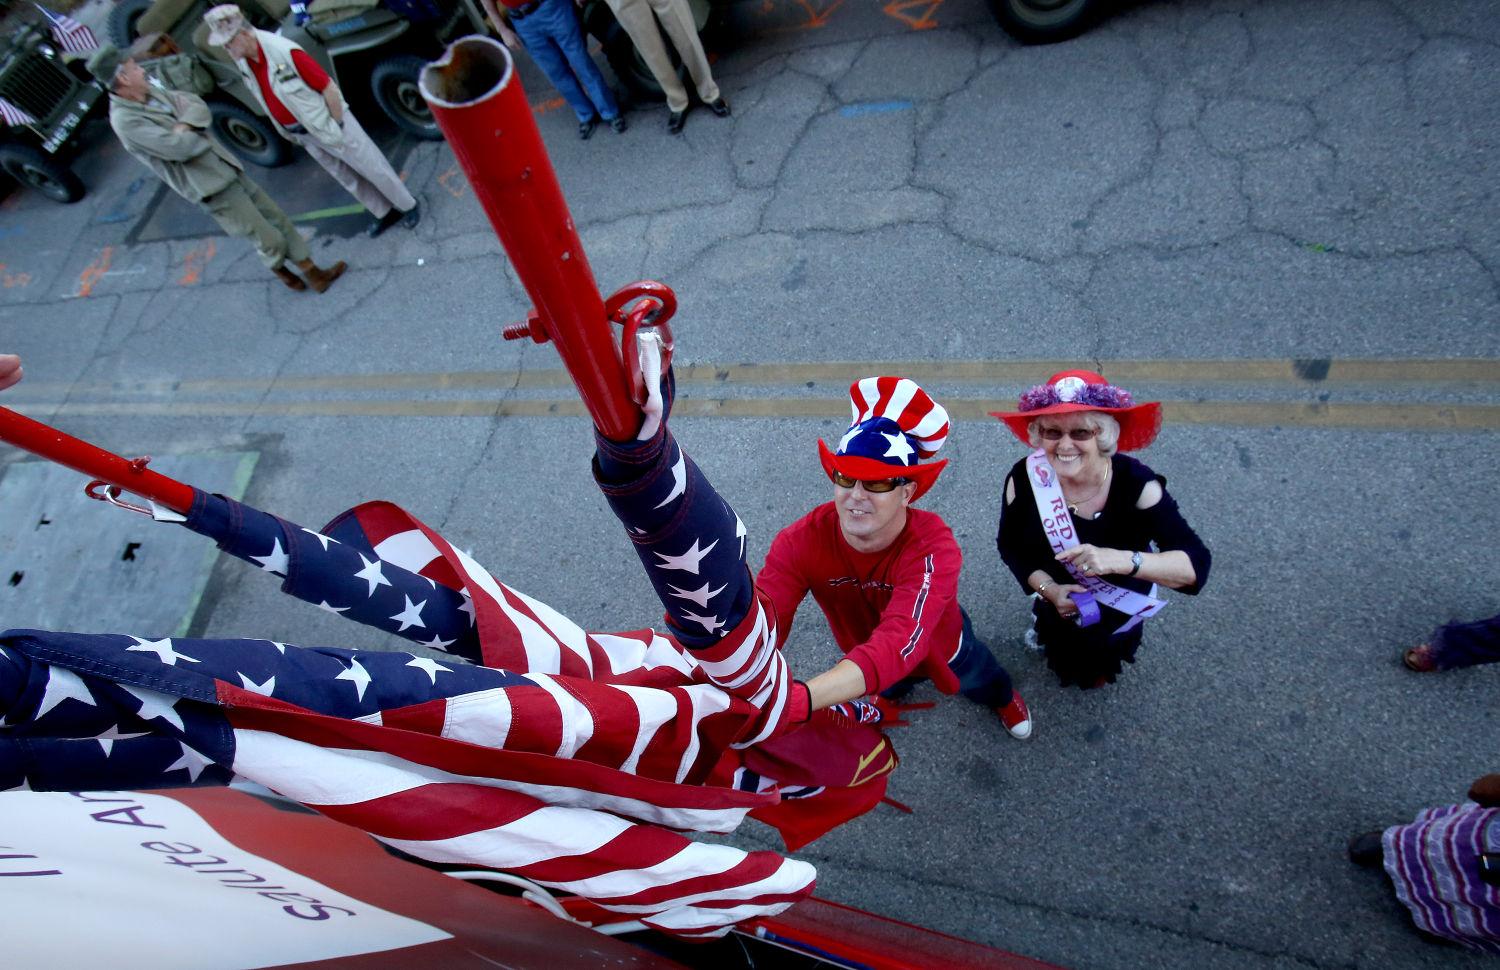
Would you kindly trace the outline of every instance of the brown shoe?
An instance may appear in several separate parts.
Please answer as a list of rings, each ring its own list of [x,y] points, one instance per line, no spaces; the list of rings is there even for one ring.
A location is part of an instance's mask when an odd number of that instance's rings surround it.
[[[302,270],[308,285],[316,292],[321,294],[327,290],[329,286],[343,274],[347,268],[346,262],[338,261],[326,270],[318,267],[312,259],[299,261],[298,266]]]
[[[273,267],[273,273],[290,289],[297,291],[304,291],[307,287],[305,282],[283,264]]]

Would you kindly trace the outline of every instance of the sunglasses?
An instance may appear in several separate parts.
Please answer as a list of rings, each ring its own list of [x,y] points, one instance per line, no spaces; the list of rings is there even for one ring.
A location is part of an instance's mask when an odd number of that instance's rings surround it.
[[[1039,433],[1042,438],[1049,441],[1060,441],[1065,435],[1075,442],[1082,442],[1092,440],[1098,433],[1096,429],[1084,427],[1085,428],[1076,428],[1066,431],[1055,428],[1039,428]]]
[[[852,489],[856,483],[862,484],[866,492],[873,493],[884,493],[889,492],[902,485],[907,484],[910,480],[903,478],[892,478],[876,480],[859,480],[851,478],[838,471],[834,471],[830,477],[836,486],[847,489]]]

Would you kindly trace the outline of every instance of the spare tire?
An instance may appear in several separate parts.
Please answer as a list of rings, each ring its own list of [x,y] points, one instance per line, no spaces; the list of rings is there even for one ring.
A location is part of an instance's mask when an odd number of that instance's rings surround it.
[[[281,136],[269,120],[258,115],[237,103],[228,101],[210,100],[208,105],[212,118],[212,129],[220,141],[245,160],[262,167],[270,168],[282,166],[290,162],[294,156],[293,145]]]
[[[108,30],[115,45],[123,50],[137,39],[136,26],[143,14],[152,6],[153,0],[117,0],[108,17]]]

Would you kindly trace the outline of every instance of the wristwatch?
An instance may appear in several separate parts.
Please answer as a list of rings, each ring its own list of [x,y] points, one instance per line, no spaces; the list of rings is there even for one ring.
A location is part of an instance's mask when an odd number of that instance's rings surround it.
[[[1142,564],[1142,552],[1136,551],[1131,554],[1131,560],[1132,568],[1127,576],[1135,576],[1138,572]]]

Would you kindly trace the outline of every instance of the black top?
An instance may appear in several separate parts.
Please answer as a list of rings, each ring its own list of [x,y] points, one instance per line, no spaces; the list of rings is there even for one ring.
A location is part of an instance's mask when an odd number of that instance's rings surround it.
[[[1103,508],[1096,518],[1072,517],[1079,542],[1107,548],[1140,551],[1154,551],[1184,550],[1196,573],[1196,582],[1178,591],[1196,595],[1207,581],[1212,555],[1180,513],[1174,498],[1165,490],[1166,479],[1136,459],[1118,453],[1111,458],[1113,480]],[[1041,569],[1059,583],[1074,583],[1063,564],[1056,560],[1042,527],[1023,459],[1014,465],[1007,478],[1015,487],[1015,499],[1008,505],[1004,504],[1004,492],[997,541],[998,552],[1027,594],[1034,592],[1027,581],[1033,571]],[[1147,510],[1135,508],[1143,489],[1153,478],[1163,486],[1162,500]],[[1112,584],[1146,594],[1153,584],[1140,578],[1111,574],[1101,577]]]

